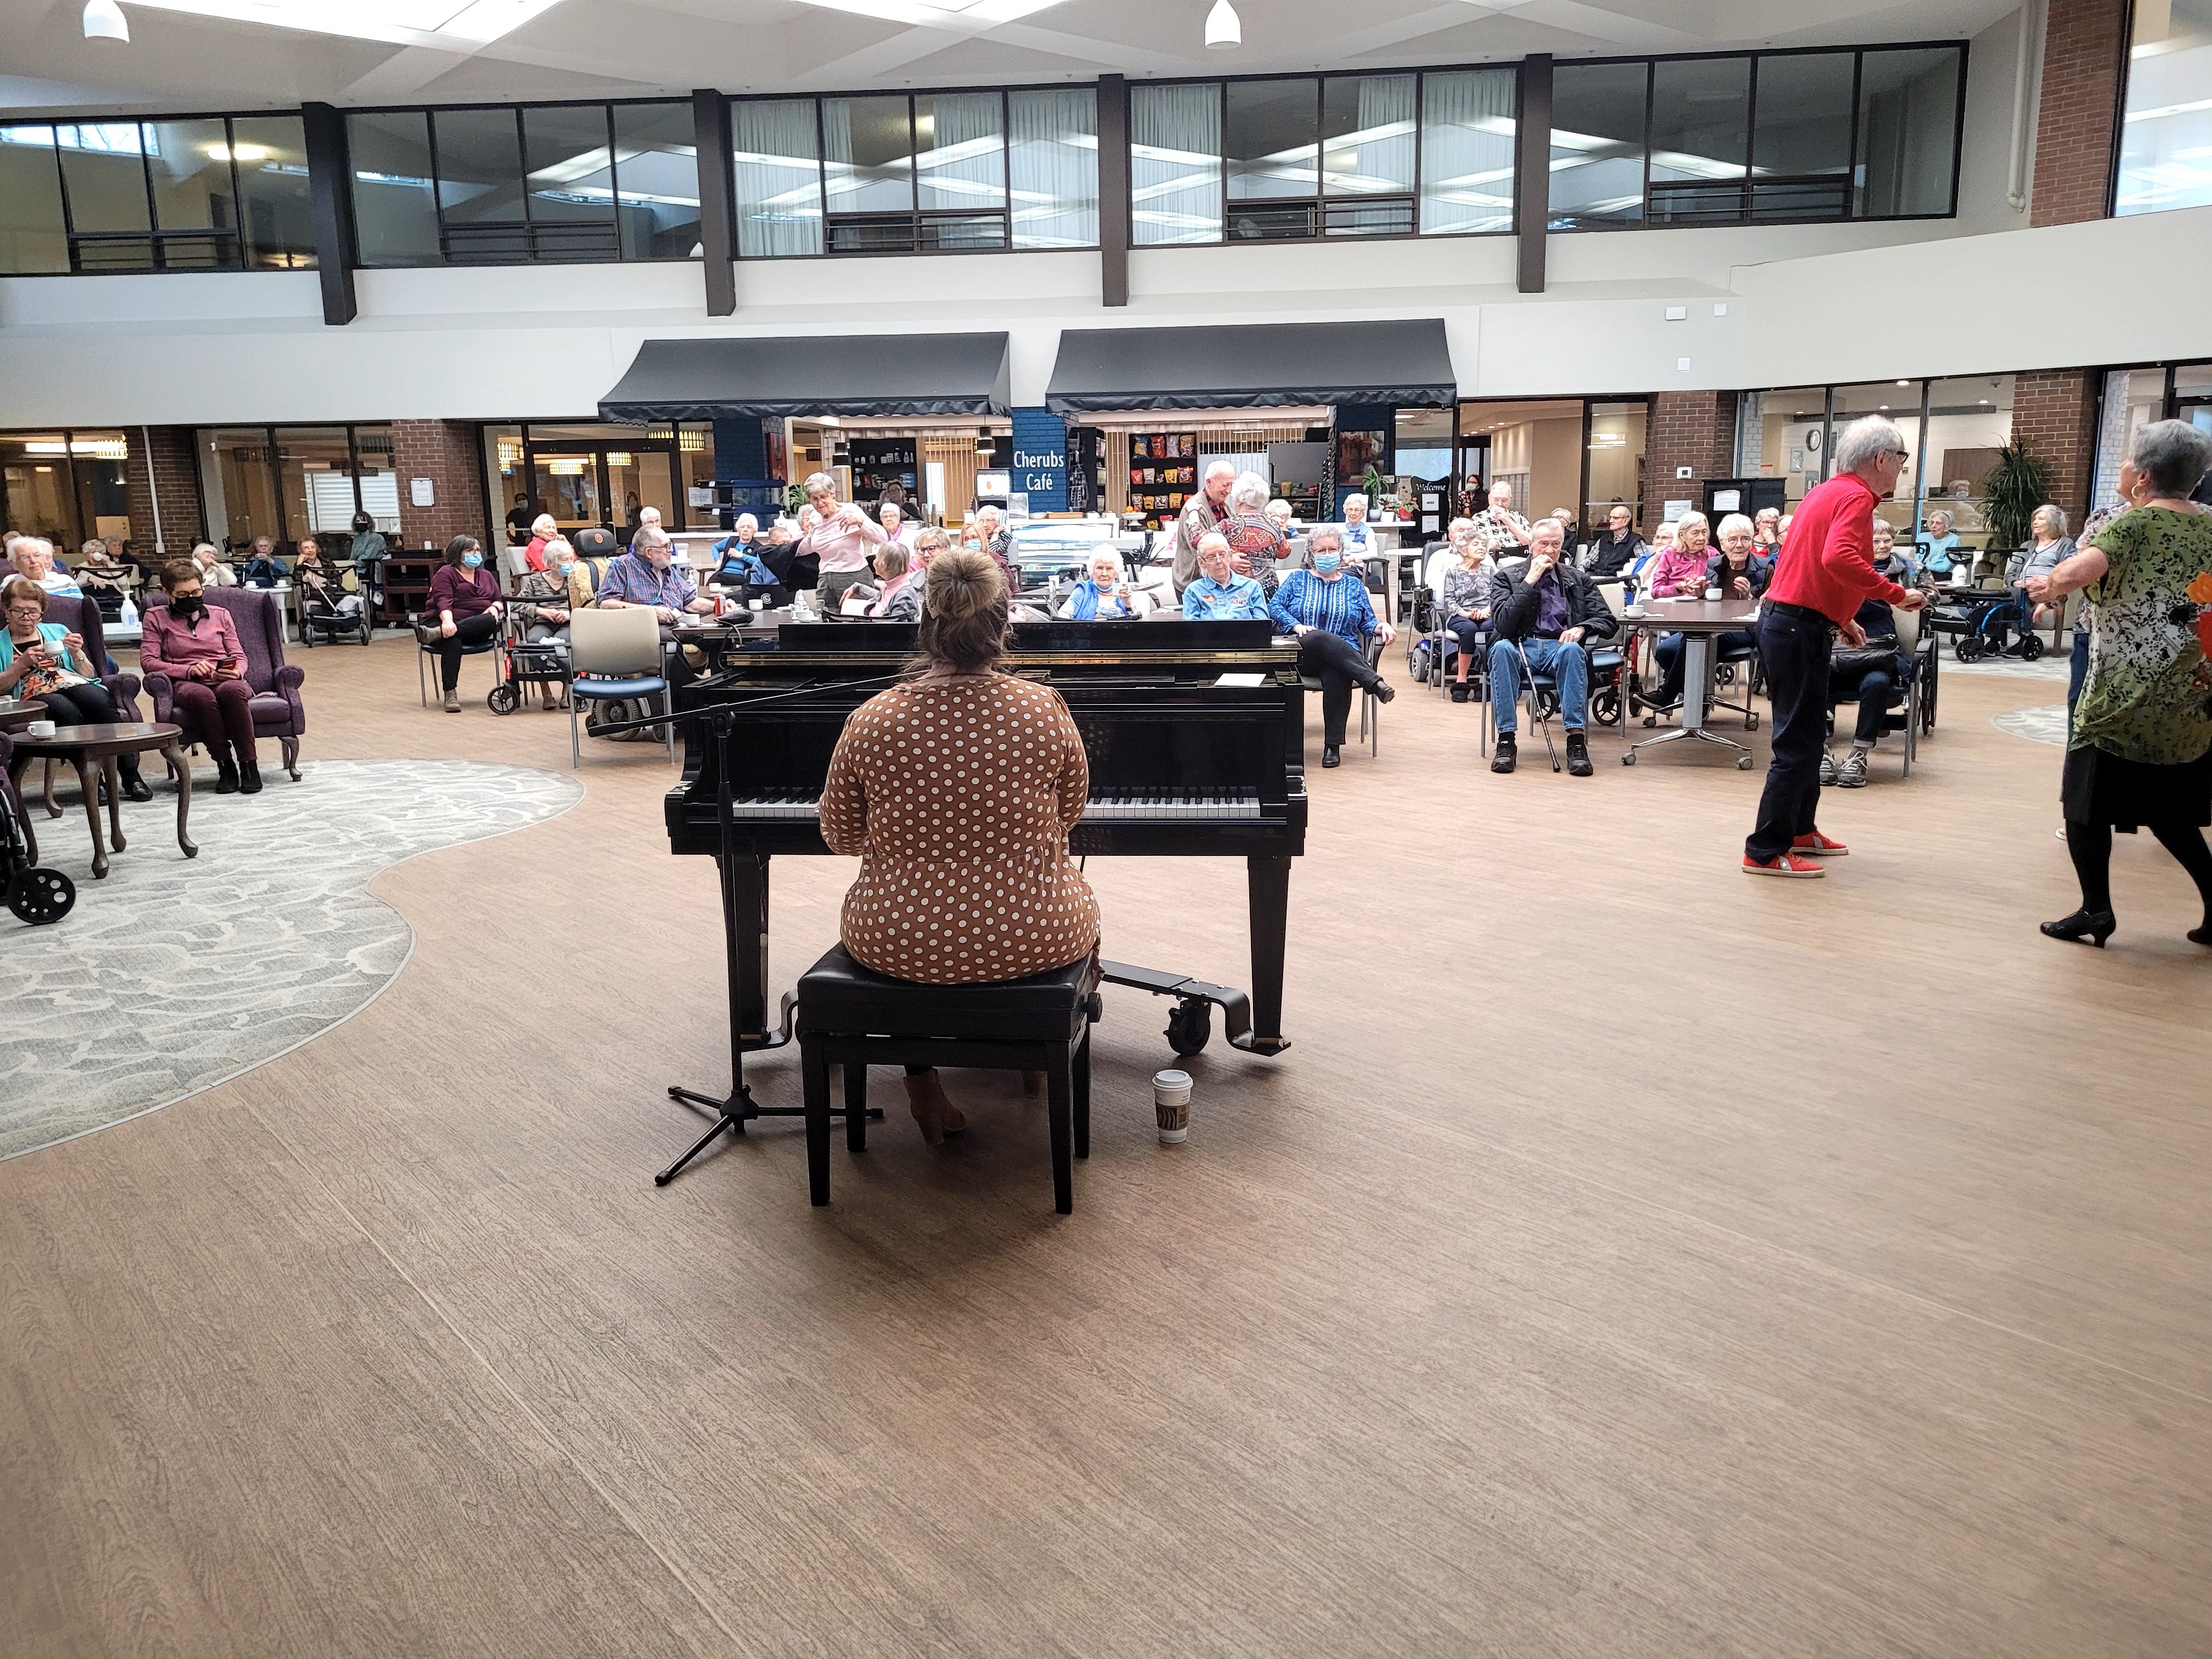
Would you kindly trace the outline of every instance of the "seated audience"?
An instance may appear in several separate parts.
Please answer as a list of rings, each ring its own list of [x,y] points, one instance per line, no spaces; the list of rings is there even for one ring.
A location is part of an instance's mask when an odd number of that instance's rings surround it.
[[[896,542],[910,547],[918,526],[906,519],[900,503],[887,498],[880,501],[878,513],[878,521],[884,532],[887,543]]]
[[[880,580],[866,614],[872,619],[900,623],[919,623],[924,589],[922,568],[914,562],[914,553],[905,544],[891,539],[876,554],[876,567]],[[894,522],[885,521],[887,533],[897,528]]]
[[[781,587],[775,571],[765,557],[772,544],[759,534],[757,517],[748,513],[738,515],[732,533],[712,545],[715,561],[706,579],[708,586],[770,589]]]
[[[1342,509],[1341,543],[1346,556],[1356,564],[1380,545],[1374,539],[1367,521],[1370,502],[1367,495],[1355,492],[1346,495]]]
[[[1952,514],[1938,508],[1926,513],[1920,540],[1922,566],[1938,581],[1948,580],[1954,573],[1954,565],[1971,565],[1972,551],[1962,549],[1953,527]]]
[[[1782,546],[1782,514],[1779,509],[1770,507],[1759,510],[1754,516],[1754,544],[1762,553],[1771,559],[1778,556]]]
[[[125,591],[125,585],[119,579],[121,568],[110,564],[106,543],[99,538],[90,538],[82,543],[79,550],[80,564],[75,574],[82,589],[119,594]]]
[[[461,712],[457,690],[464,647],[492,640],[498,633],[503,608],[497,579],[486,568],[480,544],[473,536],[459,535],[450,540],[442,566],[432,574],[427,612],[415,625],[418,641],[440,653],[444,712]]]
[[[1490,648],[1492,585],[1498,567],[1482,539],[1474,533],[1473,521],[1462,519],[1449,527],[1459,556],[1456,562],[1443,574],[1441,609],[1444,625],[1459,647],[1450,695],[1453,702],[1468,702],[1470,696],[1468,684],[1472,665]]]
[[[1128,582],[1119,554],[1110,548],[1100,548],[1091,556],[1089,576],[1076,584],[1057,614],[1063,618],[1087,621],[1136,620],[1152,608],[1149,596]]]
[[[1291,536],[1294,514],[1291,505],[1286,499],[1278,497],[1268,501],[1264,510],[1267,518],[1275,527],[1281,539],[1287,541]]]
[[[1533,532],[1528,520],[1512,510],[1512,487],[1509,481],[1498,478],[1489,486],[1485,509],[1473,517],[1474,532],[1493,557],[1517,553],[1528,548]]]
[[[304,613],[334,617],[358,615],[365,606],[361,594],[345,592],[337,569],[322,561],[318,541],[311,537],[300,539],[292,577],[300,592]]]
[[[1676,526],[1670,521],[1657,526],[1651,539],[1635,557],[1623,573],[1624,600],[1632,602],[1639,592],[1648,592],[1652,574],[1660,559],[1675,550],[1676,543]]]
[[[276,554],[273,538],[264,535],[255,538],[250,558],[241,574],[241,586],[269,590],[289,575],[289,566]]]
[[[713,611],[714,601],[699,597],[688,573],[674,565],[670,537],[658,527],[641,527],[634,535],[630,549],[610,562],[596,597],[598,608],[617,609],[635,605],[653,609],[659,621],[668,678],[672,686],[687,684],[696,676],[687,655],[677,645],[674,626],[684,613],[704,614]]]
[[[1911,661],[1901,648],[1893,612],[1888,602],[1875,597],[1862,603],[1853,619],[1863,639],[1854,646],[1836,629],[1831,649],[1828,696],[1831,708],[1856,696],[1858,706],[1853,744],[1839,763],[1831,745],[1825,745],[1820,769],[1820,783],[1848,788],[1863,787],[1869,781],[1869,762],[1889,711],[1904,700],[1910,683]]]
[[[916,647],[926,672],[868,700],[845,721],[823,787],[819,813],[823,839],[834,853],[860,855],[862,866],[844,902],[841,933],[847,951],[868,969],[902,979],[938,984],[993,983],[1066,966],[1096,952],[1100,912],[1086,882],[1067,855],[1067,836],[1086,809],[1089,772],[1082,738],[1059,692],[997,671],[1006,652],[1011,606],[1003,574],[986,556],[965,550],[941,553],[931,562]],[[933,1146],[965,1126],[933,1068],[909,1066],[906,1081],[911,1110],[925,1140]]]
[[[57,568],[52,544],[40,537],[16,536],[8,544],[8,562],[14,574],[34,582],[48,595],[75,598],[83,597],[80,585],[67,573]]]
[[[211,542],[201,541],[192,547],[191,557],[199,570],[204,586],[235,586],[239,585],[237,574],[234,568],[221,559],[218,550]]]
[[[1699,591],[1708,592],[1717,586],[1727,599],[1747,600],[1763,597],[1773,574],[1773,562],[1757,551],[1753,522],[1741,514],[1724,516],[1720,526],[1720,549],[1707,562]],[[1677,633],[1664,636],[1654,652],[1662,674],[1656,706],[1672,708],[1682,698],[1686,655],[1683,635]],[[1722,653],[1751,647],[1754,641],[1751,630],[1735,629],[1714,636],[1712,659],[1717,661]]]
[[[998,508],[988,505],[977,510],[963,529],[960,541],[963,550],[981,551],[999,564],[1010,596],[1019,592],[1019,575],[1011,559],[1012,533],[1003,527]]]
[[[530,524],[530,538],[524,547],[526,568],[532,571],[542,571],[544,568],[544,547],[561,534],[557,521],[550,514],[540,513]]]
[[[1342,533],[1324,526],[1309,538],[1310,567],[1292,571],[1276,590],[1269,611],[1279,631],[1297,636],[1299,672],[1322,680],[1324,733],[1323,768],[1338,767],[1354,685],[1364,689],[1386,703],[1395,692],[1367,661],[1367,639],[1378,634],[1386,647],[1395,637],[1395,630],[1376,615],[1364,581],[1346,570]]]
[[[563,538],[556,537],[544,545],[544,569],[526,572],[520,580],[514,598],[514,618],[526,642],[555,641],[565,647],[574,602],[574,590],[578,573],[578,560],[572,544]],[[556,682],[539,682],[542,709],[550,713],[566,707],[565,689]]]
[[[1656,559],[1650,571],[1650,593],[1654,599],[1702,598],[1710,553],[1710,524],[1703,514],[1692,511],[1675,521],[1673,547]]]
[[[2046,575],[2061,562],[2075,553],[2075,544],[2069,536],[2067,514],[2056,505],[2046,503],[2038,507],[2033,516],[2030,543],[2014,556],[2007,574],[2008,585],[2015,591],[2019,627],[2023,636],[2033,629],[2039,608],[2025,585],[2033,578]]]
[[[1595,580],[1620,580],[1647,546],[1634,527],[1632,510],[1626,504],[1617,502],[1609,507],[1607,530],[1591,542],[1583,566]]]
[[[1874,520],[1870,534],[1870,557],[1875,567],[1884,577],[1902,586],[1917,587],[1932,592],[1935,586],[1931,578],[1919,568],[1910,554],[1896,542],[1894,529],[1878,515]]]
[[[1233,552],[1225,537],[1217,531],[1200,537],[1197,549],[1200,574],[1183,590],[1182,603],[1183,618],[1188,621],[1267,620],[1269,617],[1267,595],[1258,580],[1237,572]]]
[[[185,728],[202,735],[218,769],[217,793],[256,793],[262,789],[244,649],[228,611],[207,603],[197,564],[179,560],[163,568],[161,580],[167,597],[166,606],[149,606],[143,614],[140,659],[144,674],[166,676],[173,683],[173,708]]]
[[[45,717],[61,726],[112,724],[119,719],[112,698],[100,680],[81,635],[60,624],[44,621],[50,595],[33,578],[16,574],[0,584],[0,605],[4,605],[6,627],[0,634],[0,696],[40,698],[46,706]],[[151,790],[143,783],[135,754],[118,757],[118,771],[125,794],[132,800],[150,800]]]
[[[1503,565],[1492,579],[1491,595],[1492,642],[1489,656],[1491,692],[1498,738],[1491,770],[1506,774],[1515,770],[1518,707],[1524,655],[1529,672],[1553,677],[1566,738],[1568,771],[1577,777],[1592,775],[1586,743],[1588,665],[1583,641],[1612,637],[1619,625],[1592,579],[1565,562],[1564,532],[1548,518],[1532,526],[1532,542],[1527,562]]]

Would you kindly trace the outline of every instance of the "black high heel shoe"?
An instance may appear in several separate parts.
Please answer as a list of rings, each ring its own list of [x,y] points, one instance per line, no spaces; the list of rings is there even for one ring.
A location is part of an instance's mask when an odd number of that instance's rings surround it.
[[[2057,939],[2073,942],[2087,941],[2101,949],[2115,930],[2116,920],[2112,911],[2091,912],[2082,908],[2061,920],[2040,924],[2039,928],[2045,935]]]

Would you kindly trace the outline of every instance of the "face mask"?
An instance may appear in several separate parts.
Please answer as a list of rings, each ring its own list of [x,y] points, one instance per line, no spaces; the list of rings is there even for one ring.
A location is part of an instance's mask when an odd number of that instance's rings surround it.
[[[1341,565],[1341,553],[1333,552],[1316,552],[1312,556],[1312,567],[1317,574],[1328,574],[1336,572]]]
[[[480,567],[483,562],[480,553],[471,552],[464,555],[463,564],[472,570]]]
[[[169,607],[173,612],[188,622],[192,620],[206,608],[203,596],[195,594],[171,599]]]
[[[557,573],[565,579],[571,574],[574,568],[574,561],[560,562],[557,567]]]

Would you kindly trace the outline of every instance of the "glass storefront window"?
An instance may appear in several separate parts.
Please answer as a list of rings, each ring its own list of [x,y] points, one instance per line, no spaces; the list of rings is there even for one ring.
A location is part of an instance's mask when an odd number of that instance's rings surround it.
[[[143,235],[150,229],[146,175],[141,152],[141,129],[136,122],[59,125],[54,129],[70,204],[72,228],[79,236],[89,233],[134,233]]]
[[[1218,82],[1138,85],[1130,89],[1132,240],[1139,246],[1219,241],[1223,228],[1222,130]]]
[[[1651,95],[1650,172],[1650,221],[1660,225],[1741,219],[1749,135],[1751,61],[1747,58],[1660,60],[1655,66]]]
[[[245,265],[250,269],[313,269],[317,262],[303,124],[298,116],[236,117],[231,123]]]
[[[52,273],[69,269],[58,169],[51,125],[0,126],[0,274]]]
[[[1909,453],[1892,496],[1877,506],[1877,514],[1891,524],[1901,540],[1910,540],[1916,520],[1916,508],[1922,489],[1923,458],[1926,452],[1922,427],[1923,384],[1917,380],[1885,381],[1834,387],[1829,423],[1822,447],[1819,477],[1832,477],[1834,441],[1852,422],[1866,415],[1879,414],[1897,423]]]
[[[614,181],[608,110],[605,106],[528,107],[522,111],[529,218],[534,222],[604,222],[614,216]]]
[[[1850,190],[1852,101],[1856,54],[1845,52],[1771,55],[1756,60],[1756,94],[1751,160],[1751,210],[1753,219],[1837,218],[1847,212]]]
[[[740,257],[816,256],[823,251],[821,161],[815,100],[738,100],[731,110],[738,222],[738,250]]]
[[[824,99],[821,109],[823,138],[823,175],[827,211],[835,215],[911,211],[915,205],[913,141],[908,97],[902,95]]]
[[[1934,380],[1929,386],[1922,512],[1923,527],[1930,512],[1947,512],[1961,542],[1980,549],[1990,545],[1990,530],[1982,513],[1987,500],[1987,475],[1997,464],[1999,448],[2011,442],[2014,381],[2009,374]]]
[[[281,537],[283,529],[278,513],[270,433],[264,428],[208,429],[199,434],[203,493],[210,524],[228,550],[250,547],[258,536]]]
[[[1827,387],[1814,386],[1745,392],[1740,398],[1738,471],[1741,476],[1778,478],[1784,480],[1785,508],[1790,511],[1826,474]]]
[[[1510,68],[1425,75],[1422,78],[1421,191],[1419,228],[1423,234],[1476,234],[1509,231],[1512,228],[1516,72]]]
[[[1961,65],[1957,48],[1944,47],[1869,51],[1862,55],[1854,213],[1858,217],[1943,216],[1951,212],[1955,174]]]
[[[1649,64],[1562,64],[1555,70],[1550,169],[1550,228],[1556,229],[1639,223],[1644,217],[1645,111]]]
[[[1097,108],[1096,93],[1087,88],[1009,93],[1008,160],[1012,245],[1018,248],[1096,246],[1098,240]]]
[[[356,240],[362,263],[373,268],[435,265],[442,261],[427,116],[419,111],[349,114],[348,121],[355,211]]]
[[[1316,79],[1231,81],[1225,87],[1224,145],[1228,196],[1231,201],[1315,196],[1318,193],[1319,88]]]
[[[0,491],[4,491],[6,521],[9,527],[49,540],[66,556],[73,555],[79,539],[65,434],[58,432],[0,435]]]
[[[213,119],[147,123],[143,129],[143,156],[153,197],[155,227],[163,233],[204,232],[204,237],[178,237],[165,241],[163,264],[170,268],[204,269],[236,268],[240,263],[229,142],[226,121]]]
[[[2134,7],[2114,213],[2124,216],[2212,204],[2212,0],[2146,0]]]
[[[343,427],[278,428],[276,450],[286,536],[292,540],[310,533],[319,538],[350,535],[350,523],[356,507],[348,435]]]
[[[1322,83],[1322,173],[1324,193],[1334,197],[1366,198],[1379,195],[1409,195],[1415,190],[1416,77],[1411,75],[1326,77]]]
[[[521,140],[514,109],[453,109],[434,112],[432,118],[437,179],[436,199],[442,220],[448,224],[514,224],[525,219]]]
[[[1006,136],[1003,130],[1005,112],[1000,94],[993,93],[919,95],[915,101],[915,164],[918,204],[921,210],[1001,210],[1006,203]]]
[[[617,190],[621,253],[624,259],[696,258],[700,255],[700,206],[695,127],[690,106],[680,103],[614,106],[615,184]]]
[[[1595,403],[1589,405],[1586,496],[1581,524],[1592,534],[1605,526],[1611,506],[1626,503],[1632,510],[1632,522],[1641,531],[1649,531],[1644,501],[1646,432],[1649,406],[1645,400]]]

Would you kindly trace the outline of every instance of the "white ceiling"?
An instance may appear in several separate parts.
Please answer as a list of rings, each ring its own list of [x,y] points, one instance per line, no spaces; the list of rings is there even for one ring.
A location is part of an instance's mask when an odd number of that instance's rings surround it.
[[[127,46],[81,38],[82,0],[0,0],[0,40],[7,41],[0,107],[16,112],[224,110],[294,105],[307,99],[351,104],[646,95],[710,86],[731,92],[1088,80],[1110,70],[1143,77],[1497,61],[1543,50],[1565,57],[1972,37],[2016,9],[2017,0],[1827,0],[1817,8],[1774,0],[1238,0],[1245,44],[1225,52],[1203,48],[1202,23],[1212,0],[989,0],[963,15],[934,10],[963,0],[559,0],[507,34],[473,50],[355,40],[185,14],[123,0],[133,37]],[[378,12],[382,0],[323,0],[330,8]],[[905,23],[861,14],[883,9],[936,21]]]

